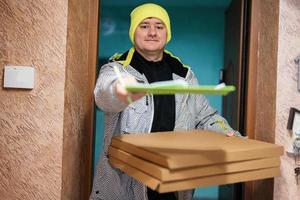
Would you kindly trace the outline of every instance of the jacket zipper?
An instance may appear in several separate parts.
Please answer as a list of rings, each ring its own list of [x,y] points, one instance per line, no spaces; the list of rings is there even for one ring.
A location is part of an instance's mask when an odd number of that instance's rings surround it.
[[[154,118],[154,102],[153,95],[150,95],[152,101],[151,108],[151,115],[150,126],[148,132],[149,134],[151,132],[153,120]]]

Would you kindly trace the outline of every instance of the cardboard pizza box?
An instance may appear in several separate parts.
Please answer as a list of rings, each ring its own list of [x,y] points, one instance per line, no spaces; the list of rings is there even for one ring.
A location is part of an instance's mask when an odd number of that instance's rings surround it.
[[[125,163],[111,156],[110,159],[110,164],[114,167],[119,169],[126,173],[130,176],[139,181],[148,187],[161,193],[178,191],[197,188],[200,187],[205,187],[215,185],[231,184],[241,182],[257,180],[262,179],[275,177],[280,175],[280,167],[273,167],[246,171],[215,175],[199,177],[197,178],[187,179],[175,181],[162,181],[144,172],[140,171],[140,170]]]
[[[124,151],[110,146],[109,149],[109,157],[118,159],[128,165],[137,169],[142,172],[147,174],[159,180],[164,182],[169,181],[175,181],[208,176],[226,174],[236,172],[240,172],[259,169],[265,168],[276,167],[280,166],[280,157],[274,157],[258,159],[232,162],[210,165],[208,165],[172,170],[169,169],[152,162],[143,159],[135,156]]]
[[[229,137],[223,134],[210,131],[196,130],[191,131],[162,132],[147,134],[127,134],[114,137],[113,136],[111,146],[124,151],[134,156],[171,170],[175,170],[199,166],[214,165],[224,163],[228,163],[240,161],[254,160],[268,158],[280,157],[283,153],[283,147],[278,145],[260,141],[239,137]]]

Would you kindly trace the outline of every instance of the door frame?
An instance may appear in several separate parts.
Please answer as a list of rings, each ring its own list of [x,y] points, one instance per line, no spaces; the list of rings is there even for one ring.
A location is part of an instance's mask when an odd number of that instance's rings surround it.
[[[89,102],[89,109],[88,115],[86,119],[85,124],[87,132],[87,150],[86,154],[87,159],[86,163],[84,167],[85,173],[87,176],[82,185],[84,188],[83,190],[85,199],[89,199],[92,188],[93,173],[92,169],[93,163],[93,145],[94,141],[95,121],[95,112],[94,93],[93,93],[96,81],[96,76],[97,72],[96,71],[98,56],[98,45],[99,41],[98,40],[99,36],[100,8],[99,10],[100,4],[100,0],[89,0],[89,11],[88,24],[87,26],[89,30],[88,37],[88,68],[89,80],[88,84],[89,98],[88,96]]]
[[[279,0],[250,0],[250,26],[249,24],[250,35],[248,43],[248,57],[246,97],[245,130],[249,138],[263,141],[271,143],[275,143],[276,106],[276,94],[277,72],[278,33],[279,27]],[[273,200],[274,184],[274,178],[248,182],[245,183],[244,198],[246,200],[259,199],[269,200]]]

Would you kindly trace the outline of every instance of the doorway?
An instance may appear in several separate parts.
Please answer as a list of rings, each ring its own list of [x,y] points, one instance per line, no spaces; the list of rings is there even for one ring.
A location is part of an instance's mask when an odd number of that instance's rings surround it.
[[[225,15],[226,11],[229,7],[231,0],[223,0],[213,1],[209,0],[195,1],[191,0],[188,2],[170,0],[168,1],[151,1],[162,5],[168,11],[171,19],[172,35],[172,39],[167,49],[181,58],[182,62],[188,65],[192,68],[201,84],[207,84],[214,85],[220,82],[220,72],[224,65],[225,55],[224,51],[225,47],[225,29],[226,23]],[[133,0],[124,2],[108,0],[101,1],[100,14],[99,57],[99,66],[107,61],[108,58],[117,52],[122,53],[129,49],[131,45],[128,35],[129,19],[130,11],[136,6],[145,2],[141,0]],[[226,190],[222,190],[222,187],[215,186],[213,187],[197,189],[193,199],[205,199],[209,200],[224,199],[233,199],[233,186],[224,186]],[[101,152],[103,133],[103,114],[97,107],[96,112],[96,125],[94,142],[95,146],[94,155],[94,162],[93,166],[95,167]],[[206,96],[213,107],[214,107],[221,113],[223,112],[222,97],[216,96]]]

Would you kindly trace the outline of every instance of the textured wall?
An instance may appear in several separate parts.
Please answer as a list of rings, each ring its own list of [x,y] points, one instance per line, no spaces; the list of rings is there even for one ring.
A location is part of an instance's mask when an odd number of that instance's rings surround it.
[[[91,165],[87,165],[92,154],[89,150],[90,147],[89,142],[89,128],[87,125],[91,119],[89,116],[91,105],[93,106],[94,102],[91,90],[89,88],[90,81],[93,77],[91,71],[95,72],[96,68],[94,65],[89,66],[89,31],[96,27],[91,27],[89,30],[89,7],[92,2],[94,7],[97,5],[95,2],[83,0],[69,0],[68,17],[67,61],[66,75],[65,98],[64,127],[63,135],[64,139],[63,146],[63,172],[62,199],[79,200],[85,200],[89,194],[88,180],[91,169]],[[97,37],[95,37],[95,46],[97,46]],[[90,167],[90,169],[86,169],[86,165]],[[95,54],[95,61],[96,59],[96,52]]]
[[[276,127],[275,142],[284,146],[285,150],[289,149],[292,145],[292,141],[290,136],[290,132],[286,129],[290,107],[295,107],[300,109],[300,92],[297,91],[297,67],[293,60],[300,54],[300,0],[281,0],[280,2],[279,37],[278,63],[277,92],[276,119]],[[300,194],[300,189],[296,184],[294,172],[295,165],[294,158],[285,154],[282,158],[281,177],[275,179],[274,195],[274,199],[294,200],[299,198]]]
[[[93,109],[94,103],[92,91],[94,86],[97,54],[97,34],[98,0],[54,0],[50,1],[36,0],[0,0],[0,136],[0,199],[7,200],[63,199],[82,200],[88,198],[90,189],[91,157],[91,141],[93,121]],[[33,65],[36,71],[35,86],[33,90],[8,89],[2,89],[3,79],[3,71],[4,65]]]
[[[0,0],[0,115],[0,200],[21,200],[61,199],[62,167],[63,127],[66,50],[67,28],[67,0],[54,0],[50,1],[40,0]],[[33,65],[36,71],[35,86],[33,90],[3,89],[3,69],[5,64],[14,65]]]

